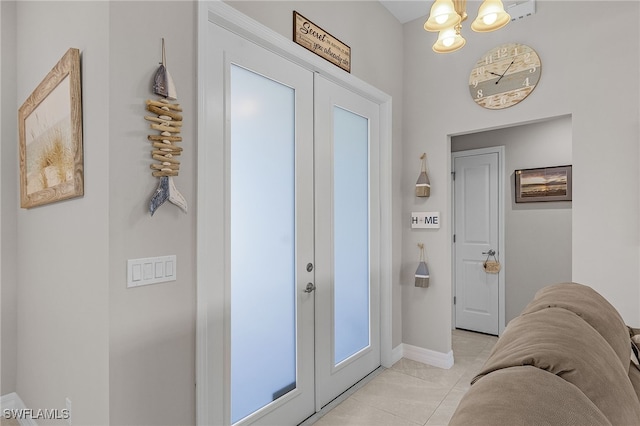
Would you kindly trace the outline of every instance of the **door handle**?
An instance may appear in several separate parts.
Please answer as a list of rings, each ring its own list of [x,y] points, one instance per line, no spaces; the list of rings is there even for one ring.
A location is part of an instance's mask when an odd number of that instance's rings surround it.
[[[487,252],[482,252],[483,255],[494,256],[495,256],[496,253],[495,250],[491,249]]]
[[[309,293],[313,292],[316,288],[314,284],[310,282],[309,282],[306,287],[304,291],[305,293]]]

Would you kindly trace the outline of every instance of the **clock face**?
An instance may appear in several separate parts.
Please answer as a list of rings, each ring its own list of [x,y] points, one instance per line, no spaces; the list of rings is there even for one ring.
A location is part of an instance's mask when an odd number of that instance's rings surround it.
[[[508,43],[491,49],[477,61],[469,76],[469,88],[471,96],[478,105],[490,109],[503,109],[514,105],[525,99],[535,88],[540,78],[541,72],[541,61],[536,52],[529,46],[517,43]]]

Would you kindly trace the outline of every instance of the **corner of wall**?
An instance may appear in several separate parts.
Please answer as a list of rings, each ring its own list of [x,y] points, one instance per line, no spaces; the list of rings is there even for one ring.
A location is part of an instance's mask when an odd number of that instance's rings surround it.
[[[17,242],[16,231],[17,214],[16,209],[17,187],[17,148],[15,143],[3,143],[0,147],[0,204],[0,279],[0,352],[0,394],[6,394],[16,390],[17,352],[17,289],[16,246]],[[16,3],[11,1],[1,1],[0,7],[0,138],[4,141],[17,141],[16,123],[17,119],[16,75]]]

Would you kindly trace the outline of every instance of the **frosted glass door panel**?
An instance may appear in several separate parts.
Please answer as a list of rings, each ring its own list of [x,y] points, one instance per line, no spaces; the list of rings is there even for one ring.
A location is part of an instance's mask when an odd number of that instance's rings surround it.
[[[369,124],[368,119],[341,108],[334,107],[334,129],[333,187],[334,201],[333,205],[334,225],[334,337],[334,366],[368,346],[370,333],[369,326],[369,199]]]
[[[289,87],[238,66],[231,66],[231,77],[230,227],[231,277],[231,421],[235,423],[296,388],[296,342],[295,241],[295,91]]]
[[[380,213],[378,168],[379,160],[379,105],[316,74],[315,79],[315,126],[316,142],[314,148],[315,179],[316,269],[316,334],[316,410],[323,407],[380,365],[380,325],[379,318],[380,292],[378,267]]]

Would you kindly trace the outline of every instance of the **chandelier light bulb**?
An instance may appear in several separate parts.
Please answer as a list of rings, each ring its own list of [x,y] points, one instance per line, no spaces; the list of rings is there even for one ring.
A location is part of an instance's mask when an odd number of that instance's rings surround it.
[[[501,0],[484,0],[479,8],[477,17],[473,22],[471,26],[472,30],[479,32],[487,32],[496,30],[502,28],[510,22],[511,18],[509,14],[505,11],[504,6]]]
[[[497,13],[492,13],[485,15],[482,19],[485,25],[491,25],[495,23],[498,17]]]
[[[459,24],[455,27],[451,27],[444,30],[439,33],[438,39],[432,48],[435,52],[440,53],[448,53],[453,52],[463,47],[466,42],[464,38],[460,34],[460,26]]]
[[[461,20],[461,18],[456,11],[452,0],[436,0],[432,6],[430,11],[430,15],[424,25],[424,29],[427,31],[441,31],[447,28],[457,25]]]
[[[451,47],[453,44],[455,40],[455,36],[453,35],[451,35],[447,37],[442,39],[442,44],[446,47]]]

